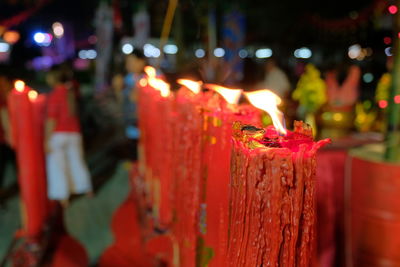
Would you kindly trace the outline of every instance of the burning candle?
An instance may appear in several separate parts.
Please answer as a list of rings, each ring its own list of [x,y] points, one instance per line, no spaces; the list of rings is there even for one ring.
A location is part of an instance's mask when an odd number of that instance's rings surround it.
[[[264,129],[259,128],[249,125],[235,124],[235,128],[231,172],[230,217],[229,222],[230,230],[228,254],[228,266],[309,266],[313,255],[315,228],[315,171],[316,167],[315,156],[318,149],[330,140],[323,140],[315,143],[312,138],[312,130],[308,125],[296,121],[294,132],[287,131],[283,125],[277,107],[279,100],[275,95],[266,90],[245,94],[255,106],[268,112],[272,118],[275,125]]]
[[[12,143],[16,151],[17,157],[17,161],[19,168],[18,177],[23,205],[22,213],[24,220],[24,234],[29,237],[37,237],[42,229],[48,213],[48,206],[44,165],[44,160],[42,130],[43,120],[44,102],[39,98],[37,93],[26,86],[24,82],[16,80],[15,87],[10,93],[8,97],[8,111],[10,119],[12,136]]]
[[[201,201],[199,222],[201,238],[205,239],[204,240],[201,254],[202,262],[207,262],[209,266],[226,266],[227,262],[229,194],[230,169],[232,125],[233,121],[241,121],[244,123],[250,123],[259,124],[260,114],[257,110],[249,106],[241,105],[237,104],[242,93],[242,89],[231,89],[217,85],[207,84],[204,86],[218,93],[207,103],[203,129],[204,133],[203,164],[204,187]]]
[[[141,117],[142,126],[141,128],[145,146],[144,156],[147,162],[146,173],[148,187],[147,191],[151,193],[150,199],[156,224],[161,228],[166,228],[172,221],[171,195],[172,173],[172,160],[171,155],[173,134],[171,126],[173,122],[172,118],[174,97],[171,93],[169,84],[161,79],[157,78],[155,69],[151,67],[146,67],[145,71],[147,75],[147,79],[143,79],[139,81],[139,102],[140,100],[139,110]],[[153,128],[157,124],[157,133]]]
[[[197,82],[182,80],[177,81],[183,85],[178,91],[176,95],[175,111],[174,138],[174,150],[172,156],[174,159],[174,207],[176,215],[176,221],[173,228],[173,232],[178,242],[180,261],[181,266],[196,266],[198,227],[198,216],[200,201],[202,157],[202,141],[203,135],[202,131],[203,123],[204,106],[209,96],[208,94],[200,93],[201,84]]]

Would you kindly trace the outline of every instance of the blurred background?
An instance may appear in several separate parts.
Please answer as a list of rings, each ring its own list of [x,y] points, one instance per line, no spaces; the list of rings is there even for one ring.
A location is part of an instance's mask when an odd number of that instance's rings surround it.
[[[49,102],[55,87],[47,75],[61,75],[68,77],[62,81],[73,89],[84,153],[92,184],[89,196],[72,196],[65,207],[64,218],[65,228],[87,251],[90,264],[95,266],[104,250],[112,244],[114,239],[110,226],[112,215],[128,196],[129,190],[128,176],[137,157],[136,146],[139,134],[134,114],[136,101],[132,88],[139,79],[145,65],[153,65],[171,84],[173,89],[178,89],[176,78],[187,78],[243,89],[247,91],[264,88],[271,89],[283,99],[283,109],[289,130],[294,119],[303,119],[314,127],[316,138],[333,138],[333,145],[322,152],[319,173],[331,173],[322,177],[319,207],[321,214],[319,233],[329,233],[318,245],[321,266],[344,266],[349,252],[345,250],[346,209],[350,209],[350,195],[346,195],[345,162],[351,154],[371,161],[398,167],[400,94],[396,73],[400,71],[396,58],[400,34],[399,3],[393,0],[280,1],[258,0],[249,1],[231,0],[141,0],[88,0],[82,1],[60,0],[0,0],[0,71],[1,107],[7,109],[8,95],[18,79],[41,95],[49,96]],[[19,208],[20,197],[17,179],[18,167],[12,147],[5,137],[7,131],[3,116],[1,163],[2,177],[0,187],[0,258],[4,267],[11,262],[18,242],[16,231],[22,227],[24,220]],[[399,170],[390,171],[388,180],[398,178]],[[400,261],[398,252],[387,256]],[[379,212],[391,209],[382,204]],[[382,187],[390,187],[397,182],[392,181]],[[271,124],[267,116],[264,124]]]

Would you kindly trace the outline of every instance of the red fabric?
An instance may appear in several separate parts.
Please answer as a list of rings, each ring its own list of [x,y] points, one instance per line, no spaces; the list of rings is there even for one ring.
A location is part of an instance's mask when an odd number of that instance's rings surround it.
[[[100,258],[99,263],[99,267],[115,267],[113,266],[128,267],[133,266],[140,267],[155,266],[155,263],[148,253],[146,252],[141,235],[141,231],[139,221],[137,217],[137,212],[138,212],[136,204],[134,200],[133,194],[130,194],[127,200],[118,208],[113,217],[111,226],[115,240],[113,244],[108,248],[105,251]]]
[[[54,88],[49,97],[48,106],[48,118],[54,119],[56,121],[56,125],[54,131],[57,132],[80,132],[79,122],[77,117],[74,111],[70,109],[68,101],[68,95],[73,92],[68,90],[65,86],[61,85]]]
[[[71,237],[67,235],[63,235],[60,240],[58,244],[57,248],[53,256],[51,266],[54,267],[79,267],[88,266],[88,256],[83,246],[76,241],[76,240]]]
[[[346,246],[349,250],[349,257],[347,260],[348,266],[400,266],[399,247],[400,249],[400,215],[400,200],[399,196],[400,186],[400,166],[397,164],[372,161],[356,156],[350,155],[350,164],[349,178],[346,174],[346,179],[351,179],[347,188],[346,192],[348,200],[346,208]]]

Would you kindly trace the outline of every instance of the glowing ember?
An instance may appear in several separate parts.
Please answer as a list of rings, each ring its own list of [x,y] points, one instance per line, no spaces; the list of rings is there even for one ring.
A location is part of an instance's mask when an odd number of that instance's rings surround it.
[[[228,103],[233,104],[237,104],[239,100],[243,90],[241,89],[232,89],[224,87],[214,84],[207,84],[206,87],[210,89],[215,91],[221,95]]]
[[[261,90],[250,92],[245,92],[246,96],[252,105],[260,109],[265,111],[269,114],[272,119],[275,129],[282,134],[286,135],[287,131],[283,125],[284,115],[279,111],[277,106],[282,102],[280,98],[277,95],[270,91],[265,89],[266,90]]]
[[[25,83],[23,81],[19,80],[17,80],[14,85],[15,89],[19,92],[23,92],[25,87]]]
[[[201,87],[203,83],[200,81],[194,81],[186,79],[179,79],[178,78],[177,83],[184,86],[190,90],[195,94],[197,94],[201,91]]]
[[[34,90],[30,90],[28,93],[28,96],[30,100],[34,100],[38,97],[38,93]]]

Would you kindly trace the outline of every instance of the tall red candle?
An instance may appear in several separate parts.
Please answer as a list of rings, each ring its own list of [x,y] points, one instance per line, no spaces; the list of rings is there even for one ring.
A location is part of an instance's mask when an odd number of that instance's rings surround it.
[[[144,164],[141,169],[145,179],[149,204],[152,208],[156,225],[161,228],[167,228],[172,220],[172,198],[171,194],[172,176],[172,160],[171,156],[173,134],[172,133],[174,98],[167,83],[156,77],[155,69],[151,67],[146,67],[147,79],[143,79],[139,81],[139,109],[141,137],[140,152],[141,160]]]
[[[10,118],[12,135],[12,142],[17,154],[18,172],[18,177],[23,205],[24,227],[24,234],[29,237],[35,237],[39,235],[47,215],[47,197],[45,183],[43,151],[43,143],[40,137],[40,125],[35,124],[41,120],[37,113],[41,107],[38,101],[36,106],[34,98],[37,93],[31,90],[21,81],[17,81],[15,87],[10,93],[8,97],[8,109]]]
[[[233,149],[231,170],[230,231],[228,256],[229,262],[228,266],[309,266],[313,255],[315,232],[315,172],[316,166],[315,157],[317,149],[329,141],[312,142],[312,131],[308,125],[297,122],[293,133],[289,132],[284,136],[278,135],[276,129],[272,126],[266,129],[261,129],[251,126],[237,124]]]
[[[176,124],[174,124],[174,150],[172,156],[174,159],[174,207],[176,214],[176,220],[173,229],[174,234],[178,240],[180,261],[181,266],[196,266],[198,227],[199,210],[202,157],[202,138],[203,116],[204,108],[203,104],[208,95],[202,94],[195,94],[185,88],[181,88],[176,95]]]
[[[172,131],[173,130],[172,125],[175,122],[172,120],[173,112],[174,97],[171,94],[167,96],[158,95],[154,100],[156,105],[154,117],[155,116],[154,124],[152,128],[153,143],[155,150],[151,151],[158,151],[153,156],[152,186],[154,204],[153,202],[153,209],[158,227],[165,229],[170,226],[172,219],[172,179],[173,175],[172,168],[172,162],[173,158],[171,156],[173,134]],[[157,130],[155,131],[154,125],[157,125]]]
[[[228,229],[229,199],[230,164],[231,150],[232,123],[237,120],[246,123],[259,123],[260,113],[255,109],[250,106],[237,105],[241,93],[241,89],[230,89],[215,85],[205,85],[221,94],[223,96],[214,95],[213,100],[209,101],[205,115],[204,124],[203,172],[204,180],[204,187],[201,201],[199,222],[200,226],[200,238],[204,239],[203,245],[200,251],[201,264],[208,264],[208,266],[226,266],[227,262]]]

